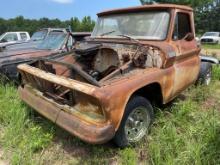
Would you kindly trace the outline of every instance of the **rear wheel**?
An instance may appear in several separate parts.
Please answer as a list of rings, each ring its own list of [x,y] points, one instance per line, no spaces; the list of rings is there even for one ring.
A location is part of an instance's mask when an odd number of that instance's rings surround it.
[[[198,83],[204,85],[208,86],[209,85],[210,85],[212,78],[212,67],[211,63],[206,62],[202,62],[201,64],[200,75],[199,73]]]
[[[148,132],[150,126],[154,118],[153,109],[149,101],[143,97],[139,96],[134,96],[128,103],[126,107],[124,115],[119,128],[114,138],[115,143],[120,147],[125,147],[131,144],[135,144],[135,143],[140,141]]]

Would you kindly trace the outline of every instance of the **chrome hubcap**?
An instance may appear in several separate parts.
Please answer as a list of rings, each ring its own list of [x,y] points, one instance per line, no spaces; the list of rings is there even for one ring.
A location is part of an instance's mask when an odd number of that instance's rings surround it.
[[[129,142],[136,142],[140,140],[146,133],[150,124],[150,117],[148,112],[147,112],[145,107],[139,107],[135,109],[134,108],[133,112],[129,113],[131,114],[129,115],[125,125],[125,131],[127,138]]]
[[[211,71],[209,71],[206,76],[205,80],[205,84],[208,85],[211,83]]]

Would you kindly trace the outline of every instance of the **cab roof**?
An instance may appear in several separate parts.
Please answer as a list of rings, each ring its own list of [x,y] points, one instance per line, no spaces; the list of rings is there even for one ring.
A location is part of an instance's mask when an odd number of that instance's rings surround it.
[[[180,9],[189,11],[193,11],[194,10],[190,7],[182,5],[168,4],[152,4],[148,5],[145,5],[133,7],[117,9],[104,11],[97,14],[98,16],[102,16],[112,14],[119,14],[132,12],[136,12],[148,10],[157,10],[164,9],[162,10],[171,9]]]

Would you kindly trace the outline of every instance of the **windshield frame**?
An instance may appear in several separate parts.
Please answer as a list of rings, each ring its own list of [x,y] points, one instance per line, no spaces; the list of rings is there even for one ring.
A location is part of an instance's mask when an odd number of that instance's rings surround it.
[[[150,39],[138,36],[139,37],[132,36],[130,37],[137,39],[137,40],[150,41],[164,41],[168,39],[169,34],[171,26],[172,12],[172,10],[170,9],[165,9],[161,10],[148,10],[136,12],[136,13],[140,14],[138,13],[156,12],[167,12],[169,14],[167,30],[166,31],[165,37],[162,39]],[[115,14],[115,13],[107,15],[99,16],[98,16],[95,27],[94,28],[90,38],[93,39],[121,39],[125,40],[127,39],[123,37],[119,35],[120,36],[114,35],[116,36],[110,36],[106,35],[102,36],[101,35],[97,36],[94,36],[93,33],[95,33],[96,27],[98,26],[98,22],[100,21],[99,19],[103,17],[108,17],[120,15],[133,14],[132,12],[127,12],[129,13]]]

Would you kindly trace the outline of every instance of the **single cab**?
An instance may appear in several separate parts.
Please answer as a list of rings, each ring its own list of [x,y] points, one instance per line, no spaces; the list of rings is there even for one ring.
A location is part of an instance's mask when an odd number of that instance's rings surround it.
[[[135,7],[105,11],[98,14],[98,20],[91,36],[91,37],[77,45],[74,51],[56,59],[43,59],[27,64],[19,65],[18,69],[22,79],[19,91],[21,99],[34,109],[50,120],[74,135],[89,143],[98,144],[104,143],[113,139],[118,146],[123,147],[140,141],[147,134],[151,124],[153,122],[155,110],[152,105],[166,104],[176,98],[179,94],[198,80],[199,75],[202,62],[200,55],[201,48],[197,44],[195,37],[195,33],[193,12],[192,8],[185,6],[165,4],[154,4]],[[211,69],[210,65],[204,65],[205,69],[202,73],[204,80],[208,79],[207,84],[210,77]]]

